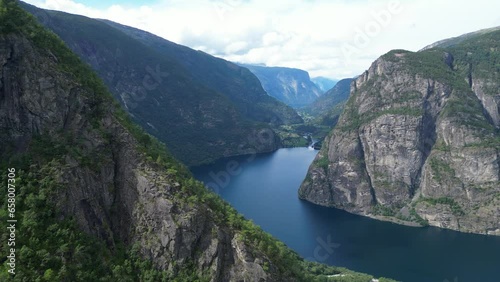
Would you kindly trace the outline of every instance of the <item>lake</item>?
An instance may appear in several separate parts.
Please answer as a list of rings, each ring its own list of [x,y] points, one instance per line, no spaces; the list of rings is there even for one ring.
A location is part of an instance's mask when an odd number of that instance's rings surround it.
[[[500,237],[469,234],[431,227],[419,228],[404,226],[355,215],[336,209],[317,206],[298,199],[297,191],[317,151],[307,148],[290,148],[263,155],[237,157],[221,160],[214,164],[191,169],[194,175],[230,203],[241,213],[307,259],[333,265],[346,267],[353,270],[409,282],[469,282],[500,282]]]

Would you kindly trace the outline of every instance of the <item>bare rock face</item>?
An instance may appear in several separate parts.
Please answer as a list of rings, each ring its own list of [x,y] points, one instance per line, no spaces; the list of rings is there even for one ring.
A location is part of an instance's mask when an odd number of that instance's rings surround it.
[[[498,81],[484,80],[473,74],[470,85],[451,53],[437,50],[432,50],[415,53],[397,50],[392,51],[375,61],[370,68],[351,84],[351,96],[337,126],[325,141],[324,146],[311,166],[307,176],[299,191],[300,198],[322,205],[341,208],[351,212],[370,216],[381,214],[409,221],[468,232],[499,235],[500,225],[500,148],[498,95],[485,94],[484,89],[497,89]]]
[[[280,67],[270,67],[264,66],[243,64],[241,66],[245,67],[255,74],[261,83],[265,91],[271,96],[294,108],[300,108],[310,104],[323,94],[321,90],[312,82],[308,72],[299,69]]]
[[[102,239],[111,247],[119,241],[129,245],[139,244],[142,255],[152,261],[157,268],[174,272],[189,263],[194,263],[196,272],[208,274],[213,281],[283,281],[279,273],[271,268],[266,272],[263,268],[264,263],[273,266],[269,259],[247,245],[236,231],[229,228],[226,223],[214,221],[214,212],[206,205],[191,205],[177,196],[183,188],[174,177],[151,161],[146,160],[144,154],[138,150],[137,141],[112,112],[112,105],[97,115],[98,104],[92,102],[98,98],[74,79],[73,75],[60,70],[57,56],[51,55],[49,51],[40,49],[24,37],[16,35],[0,35],[0,44],[0,140],[3,145],[0,151],[0,156],[15,151],[21,153],[28,150],[33,139],[45,137],[51,142],[71,138],[71,147],[78,148],[82,155],[64,153],[64,160],[58,169],[59,183],[64,187],[53,200],[64,217],[73,217],[83,231]],[[87,166],[82,163],[85,158],[99,158],[99,166]]]
[[[471,73],[471,87],[474,92],[480,100],[489,117],[493,123],[497,128],[500,127],[500,93],[496,92],[492,89],[498,88],[498,77],[496,82],[490,79],[486,80],[483,79],[473,78]],[[487,91],[494,91],[490,93]]]

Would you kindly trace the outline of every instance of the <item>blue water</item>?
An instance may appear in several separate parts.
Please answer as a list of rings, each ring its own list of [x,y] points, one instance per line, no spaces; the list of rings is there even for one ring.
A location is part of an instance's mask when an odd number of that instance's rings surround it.
[[[222,160],[214,164],[193,169],[194,176],[204,182],[229,202],[240,212],[307,259],[332,265],[341,266],[378,276],[388,277],[402,281],[414,282],[496,282],[500,281],[500,237],[467,234],[431,227],[421,228],[409,227],[350,214],[340,210],[317,206],[298,199],[297,191],[317,151],[306,148],[294,148],[292,149],[281,149],[274,153],[255,156],[238,157]]]

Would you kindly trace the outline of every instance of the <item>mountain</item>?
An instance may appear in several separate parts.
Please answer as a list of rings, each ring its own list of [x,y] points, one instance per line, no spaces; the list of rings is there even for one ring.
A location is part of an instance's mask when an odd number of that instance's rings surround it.
[[[353,82],[349,99],[336,127],[326,139],[299,191],[300,198],[322,205],[336,207],[359,214],[406,223],[416,222],[422,225],[430,225],[467,232],[500,235],[500,30],[476,34],[446,48],[434,48],[414,53],[402,50],[394,50],[377,59],[370,68]]]
[[[113,94],[138,123],[150,133],[166,143],[176,158],[190,166],[208,162],[226,156],[272,151],[280,147],[280,141],[271,127],[282,124],[301,123],[301,119],[293,109],[267,95],[257,78],[249,71],[232,63],[168,41],[146,32],[114,23],[61,12],[43,10],[23,3],[24,8],[38,18],[42,24],[58,35],[80,58],[91,66],[104,81]]]
[[[499,30],[500,30],[500,27],[494,27],[490,28],[484,29],[481,30],[465,34],[455,37],[442,40],[439,41],[429,45],[423,48],[422,50],[425,50],[438,47],[440,48],[444,48],[453,46],[458,44],[468,39],[477,37],[478,36]]]
[[[271,96],[281,101],[294,108],[299,108],[308,105],[321,96],[322,92],[310,79],[309,75],[306,71],[298,69],[281,67],[270,67],[255,65],[242,64],[240,65],[248,69],[257,76],[266,92]]]
[[[334,80],[324,77],[313,77],[315,78],[311,78],[311,80],[322,92],[326,92],[330,89],[333,88],[338,81],[339,80]]]
[[[9,189],[1,189],[0,237],[7,243],[0,245],[0,251],[13,256],[0,265],[0,281],[290,281],[328,281],[327,276],[337,275],[358,281],[369,281],[371,276],[305,261],[284,245],[238,214],[233,208],[192,178],[187,169],[166,152],[164,145],[135,125],[108,91],[100,78],[56,36],[36,23],[34,18],[17,6],[17,1],[5,0],[0,2],[0,150],[3,183],[9,183]],[[15,272],[13,277],[7,270]]]
[[[348,78],[338,81],[333,87],[311,104],[306,107],[302,110],[316,118],[316,124],[324,125],[332,127],[337,123],[340,114],[341,114],[347,100],[348,100],[350,91],[350,86],[353,79]]]

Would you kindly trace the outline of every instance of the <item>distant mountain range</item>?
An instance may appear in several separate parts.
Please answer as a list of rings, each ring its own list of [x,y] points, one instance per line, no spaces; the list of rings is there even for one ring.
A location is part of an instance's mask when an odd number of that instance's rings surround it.
[[[91,66],[103,80],[117,99],[141,126],[167,144],[173,155],[188,165],[194,165],[211,162],[225,156],[272,151],[280,146],[280,140],[274,133],[272,126],[284,124],[302,123],[302,120],[292,108],[268,95],[255,75],[246,69],[235,64],[166,40],[144,31],[114,23],[61,12],[44,10],[22,3],[22,7],[37,17],[41,23],[58,35],[80,58]]]
[[[334,87],[338,80],[335,80],[324,77],[313,77],[315,78],[311,78],[311,81],[315,83],[318,88],[322,91],[325,92],[329,90]]]
[[[242,66],[247,68],[257,76],[266,92],[271,96],[294,108],[299,108],[310,104],[323,94],[323,91],[318,88],[311,80],[308,73],[306,71],[298,69],[281,67],[269,67],[257,65],[239,64]]]

